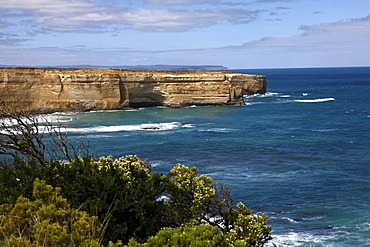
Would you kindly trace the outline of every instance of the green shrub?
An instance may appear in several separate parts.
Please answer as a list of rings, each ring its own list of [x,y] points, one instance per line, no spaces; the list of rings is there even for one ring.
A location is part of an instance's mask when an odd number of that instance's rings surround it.
[[[105,244],[109,240],[114,241],[121,240],[127,244],[129,238],[134,237],[140,240],[145,240],[150,236],[154,235],[160,228],[156,223],[160,221],[161,211],[163,208],[161,202],[156,201],[157,196],[162,193],[161,183],[164,176],[155,173],[151,173],[151,168],[147,163],[135,156],[127,156],[115,160],[110,156],[103,157],[98,160],[91,158],[77,159],[69,163],[61,163],[50,167],[44,174],[48,182],[54,185],[62,188],[63,194],[70,202],[72,207],[79,208],[88,212],[92,215],[97,215],[101,222],[107,222],[107,227],[105,235]]]
[[[271,226],[267,225],[268,221],[268,217],[261,213],[257,215],[253,214],[252,210],[246,207],[243,203],[239,202],[237,205],[237,209],[232,211],[235,216],[235,220],[229,229],[225,234],[227,238],[229,244],[233,246],[262,246],[270,240],[272,239],[270,234],[271,230]]]
[[[221,232],[218,228],[213,226],[207,225],[201,225],[197,226],[187,226],[175,228],[166,228],[160,231],[154,236],[149,238],[146,243],[142,244],[136,242],[135,240],[131,239],[128,246],[132,247],[139,246],[151,247],[164,246],[177,246],[200,247],[219,247],[228,246],[225,236]]]
[[[34,183],[33,192],[34,200],[30,200],[22,196],[18,198],[14,206],[7,204],[2,205],[0,209],[0,242],[7,246],[100,246],[98,237],[101,229],[101,225],[96,217],[91,217],[85,212],[70,208],[66,200],[60,196],[60,188],[54,188],[43,181],[36,179]]]
[[[55,187],[60,187],[62,191],[62,196],[67,199],[72,208],[81,209],[92,215],[97,216],[99,220],[105,227],[103,242],[106,246],[109,241],[127,243],[132,238],[140,242],[144,242],[165,227],[193,226],[207,224],[218,228],[227,239],[229,244],[253,246],[261,246],[270,239],[271,228],[268,224],[268,216],[261,214],[255,214],[240,202],[236,210],[229,190],[224,187],[216,186],[211,178],[205,175],[199,175],[196,167],[188,167],[178,164],[172,169],[167,176],[152,172],[149,164],[135,156],[127,156],[114,160],[109,156],[98,159],[88,157],[75,159],[71,162],[59,162],[50,163],[44,166],[39,166],[35,163],[18,160],[13,166],[2,165],[0,171],[0,177],[5,178],[0,180],[0,202],[5,203],[12,203],[19,196],[31,198],[32,180],[38,177]],[[158,200],[166,195],[167,200]]]
[[[28,162],[26,162],[18,158],[17,157],[12,165],[0,164],[0,205],[7,203],[14,204],[18,197],[22,195],[29,198],[32,196],[33,186],[34,179],[41,176],[41,172],[43,168],[38,164],[32,160]]]
[[[271,239],[271,226],[268,225],[268,217],[262,213],[255,214],[241,202],[237,203],[237,208],[235,209],[233,204],[233,200],[227,187],[215,185],[210,177],[205,175],[197,175],[198,171],[196,167],[188,167],[178,164],[172,169],[168,175],[168,189],[167,191],[170,196],[169,206],[170,210],[166,217],[170,216],[171,226],[182,226],[183,224],[198,225],[206,223],[218,228],[227,239],[229,246],[262,246]]]

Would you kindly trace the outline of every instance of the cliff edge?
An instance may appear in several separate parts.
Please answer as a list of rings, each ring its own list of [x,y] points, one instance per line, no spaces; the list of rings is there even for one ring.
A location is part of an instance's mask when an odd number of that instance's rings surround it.
[[[153,106],[159,106],[180,107],[190,105],[208,105],[243,104],[243,95],[248,95],[266,92],[266,76],[245,74],[223,71],[133,71],[113,69],[50,69],[28,68],[0,68],[0,99],[4,102],[11,104],[16,104],[21,107],[25,107],[32,112],[45,113],[60,111],[78,111],[120,109]]]

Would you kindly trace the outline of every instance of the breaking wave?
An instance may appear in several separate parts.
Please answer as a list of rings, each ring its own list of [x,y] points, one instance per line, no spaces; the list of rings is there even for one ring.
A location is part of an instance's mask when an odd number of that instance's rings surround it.
[[[307,233],[300,233],[290,232],[290,233],[279,235],[274,235],[273,233],[273,240],[270,241],[270,242],[266,245],[270,247],[277,246],[337,246],[337,245],[333,243],[333,241],[335,237],[330,235],[319,235]]]
[[[295,102],[304,103],[318,103],[330,101],[334,101],[336,99],[332,98],[320,98],[316,99],[308,99],[294,100]]]
[[[177,122],[170,122],[168,123],[151,123],[147,124],[129,125],[106,126],[91,127],[73,128],[65,128],[66,132],[90,133],[99,132],[99,133],[106,132],[110,132],[131,131],[163,131],[177,129],[184,127],[184,128],[188,128],[191,126],[187,125],[182,125],[181,123]]]
[[[265,94],[261,94],[245,95],[242,97],[246,98],[261,97],[274,97],[280,94],[276,92],[266,92]]]

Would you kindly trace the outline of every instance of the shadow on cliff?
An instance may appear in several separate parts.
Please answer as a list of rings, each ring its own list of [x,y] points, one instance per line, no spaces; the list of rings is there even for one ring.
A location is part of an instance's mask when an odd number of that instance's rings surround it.
[[[135,83],[129,83],[120,81],[119,85],[120,93],[120,104],[125,105],[129,107],[136,108],[145,107],[164,106],[165,97],[162,91],[158,89],[157,82],[148,76],[144,81],[139,84]]]

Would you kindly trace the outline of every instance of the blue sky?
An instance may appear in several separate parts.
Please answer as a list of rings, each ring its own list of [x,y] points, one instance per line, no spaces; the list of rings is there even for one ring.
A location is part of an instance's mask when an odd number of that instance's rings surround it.
[[[126,65],[153,65],[158,64],[181,65],[221,65],[231,68],[264,68],[309,67],[370,66],[370,0],[364,0],[186,0],[0,0],[0,65],[31,66],[84,65],[103,65],[107,66]]]

